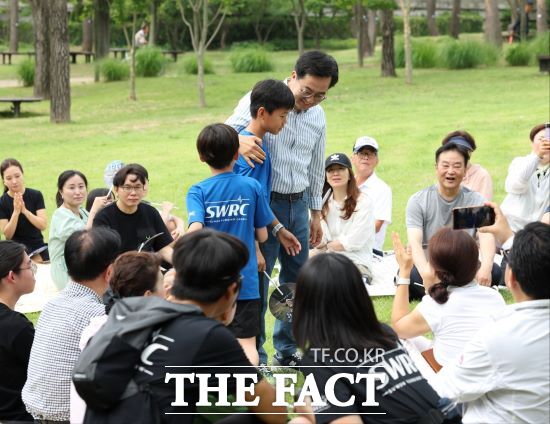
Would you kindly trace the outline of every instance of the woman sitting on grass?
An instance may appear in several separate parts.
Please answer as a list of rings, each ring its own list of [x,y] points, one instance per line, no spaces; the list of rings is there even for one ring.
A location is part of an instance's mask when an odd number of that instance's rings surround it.
[[[392,309],[392,327],[400,338],[412,339],[430,332],[433,334],[433,355],[436,362],[431,366],[437,371],[457,358],[464,346],[480,328],[490,321],[490,316],[503,308],[505,303],[501,295],[496,291],[488,287],[479,285],[474,279],[479,266],[479,252],[475,240],[464,231],[442,228],[433,235],[428,244],[428,254],[429,260],[426,274],[422,275],[425,289],[427,293],[413,311],[409,311],[409,278],[413,263],[410,248],[405,249],[396,233],[392,236],[399,268],[399,276]],[[423,352],[431,344],[427,339],[419,338],[411,341]]]
[[[387,326],[378,321],[372,302],[364,285],[359,271],[347,257],[333,253],[314,256],[302,267],[296,282],[296,291],[293,312],[293,331],[297,345],[305,351],[301,370],[306,376],[312,373],[322,399],[327,401],[327,407],[321,407],[315,417],[316,423],[353,424],[366,422],[371,423],[419,423],[431,413],[439,413],[438,409],[445,404],[418,371],[394,332]],[[375,383],[374,393],[368,392],[365,380],[357,381],[358,376],[374,373],[380,374],[380,380]],[[337,379],[332,394],[325,390],[327,380],[339,373],[347,373],[353,375],[353,380]],[[356,399],[346,406],[331,404],[327,397],[332,395],[341,402],[347,402],[353,395]],[[368,397],[372,399],[373,394],[378,406],[362,406]],[[437,422],[454,422],[442,420]]]

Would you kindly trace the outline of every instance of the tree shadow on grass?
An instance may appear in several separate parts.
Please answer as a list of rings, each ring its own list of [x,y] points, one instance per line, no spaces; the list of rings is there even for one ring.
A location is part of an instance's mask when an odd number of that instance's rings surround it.
[[[8,109],[2,110],[0,108],[0,119],[14,119],[31,118],[44,116],[48,116],[50,114],[48,113],[41,113],[25,111],[21,112],[20,113],[19,117],[16,118],[13,111]]]

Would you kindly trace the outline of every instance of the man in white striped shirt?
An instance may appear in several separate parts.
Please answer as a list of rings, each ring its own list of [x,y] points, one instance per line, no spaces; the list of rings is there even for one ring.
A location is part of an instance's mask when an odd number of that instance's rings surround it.
[[[268,149],[272,163],[272,191],[270,197],[270,206],[281,224],[294,234],[303,246],[298,256],[290,256],[281,248],[275,234],[283,227],[276,226],[262,246],[262,252],[265,258],[267,271],[270,275],[277,258],[282,266],[278,281],[282,283],[295,281],[298,271],[309,256],[308,245],[316,246],[321,240],[320,212],[322,204],[321,193],[324,180],[324,165],[326,130],[326,121],[324,112],[319,103],[326,99],[327,91],[338,82],[338,66],[334,58],[319,51],[311,51],[300,56],[290,77],[284,80],[295,96],[295,109],[288,115],[286,125],[278,135],[266,134],[263,140],[252,136],[239,136],[241,145],[239,152],[251,165],[255,162],[261,163],[265,157],[263,149]],[[276,321],[273,337],[276,351],[275,360],[280,364],[286,366],[298,365],[299,360],[291,331],[291,323]],[[248,125],[251,118],[250,111],[250,91],[240,101],[233,114],[226,122],[239,132]],[[262,319],[262,333],[259,338],[260,364],[267,364],[267,356],[262,347],[265,337],[264,319]],[[262,317],[264,316],[267,304],[267,290],[268,284],[264,282],[261,295],[263,300]]]

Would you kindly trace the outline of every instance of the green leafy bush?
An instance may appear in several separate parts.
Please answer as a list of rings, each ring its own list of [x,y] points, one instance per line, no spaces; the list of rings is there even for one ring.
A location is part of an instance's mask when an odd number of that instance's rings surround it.
[[[550,32],[545,32],[547,33],[540,34],[529,43],[533,57],[536,59],[536,56],[543,55],[550,55]]]
[[[108,58],[95,63],[100,75],[105,82],[109,82],[125,80],[129,78],[130,74],[130,64],[126,61],[112,58]]]
[[[432,68],[437,66],[437,59],[438,57],[437,46],[431,39],[412,39],[412,59],[414,68]],[[395,53],[395,63],[397,68],[403,68],[405,64],[404,44],[403,39],[398,39],[396,44]]]
[[[152,47],[142,47],[137,50],[136,55],[136,75],[143,77],[154,77],[159,76],[163,72],[165,64],[165,60],[160,49]]]
[[[242,50],[237,50],[232,53],[230,57],[230,61],[233,72],[240,73],[260,72],[264,72],[273,70],[274,66],[266,51],[258,49],[244,49]]]
[[[183,62],[183,71],[187,74],[197,75],[198,71],[198,68],[196,55],[193,54],[186,57]],[[213,66],[211,62],[206,58],[204,60],[204,74],[213,74],[214,72]]]
[[[512,66],[527,66],[531,60],[532,54],[530,47],[527,43],[518,43],[514,44],[507,49],[505,55],[505,59],[508,64]]]
[[[35,73],[35,63],[31,60],[25,60],[18,65],[17,71],[18,77],[25,87],[29,87],[34,85]]]
[[[488,50],[480,42],[469,40],[449,40],[443,44],[440,53],[440,59],[443,66],[450,69],[463,69],[474,68],[487,62],[487,54]]]

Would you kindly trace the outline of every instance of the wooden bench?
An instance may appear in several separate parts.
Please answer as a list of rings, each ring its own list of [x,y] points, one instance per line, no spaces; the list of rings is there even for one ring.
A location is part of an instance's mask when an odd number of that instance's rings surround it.
[[[119,53],[120,53],[121,57],[121,59],[125,59],[126,56],[129,51],[129,49],[125,48],[110,48],[110,52],[112,52],[113,53],[115,58],[117,58]]]
[[[85,63],[90,63],[92,58],[94,57],[94,53],[86,51],[87,52],[81,51],[70,51],[69,53],[71,57],[71,61],[72,65],[77,63],[77,56],[81,55],[86,57],[85,58]]]
[[[20,111],[21,103],[27,103],[38,102],[42,101],[42,98],[34,97],[3,97],[5,98],[0,98],[0,102],[8,103],[12,103],[13,105],[12,109],[16,118],[20,116]]]
[[[161,53],[165,56],[170,56],[173,58],[174,62],[177,62],[178,55],[183,54],[184,54],[184,52],[179,50],[165,50]]]
[[[550,72],[550,55],[539,55],[537,57],[539,65],[539,71],[542,72]]]
[[[34,56],[35,56],[35,52],[0,52],[0,55],[2,55],[2,64],[5,65],[6,63],[6,58],[8,59],[8,63],[7,64],[11,65],[12,63],[12,56],[22,55],[27,55],[29,59]]]

